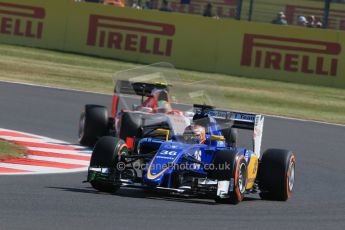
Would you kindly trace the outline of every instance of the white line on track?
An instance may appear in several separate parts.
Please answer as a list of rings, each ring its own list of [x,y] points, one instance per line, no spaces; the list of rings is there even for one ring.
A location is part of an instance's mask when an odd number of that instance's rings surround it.
[[[1,173],[0,175],[18,175],[18,176],[23,175],[27,175],[46,174],[61,174],[70,173],[83,172],[87,171],[88,167],[79,168],[75,169],[66,170],[62,169],[59,169],[51,167],[34,166],[28,165],[12,164],[0,163],[0,167],[4,167],[13,169],[24,170],[28,171],[30,172],[11,173]]]
[[[27,158],[29,159],[45,161],[57,162],[60,163],[73,164],[82,165],[87,167],[89,165],[89,161],[81,160],[68,159],[62,158],[52,157],[44,156],[28,155]]]
[[[49,139],[35,138],[21,137],[5,136],[0,135],[1,138],[11,141],[16,141],[32,143],[45,143],[49,142]],[[53,143],[56,144],[63,144],[66,142],[59,141],[59,142],[55,140]]]
[[[81,151],[69,150],[53,149],[49,148],[33,147],[27,147],[28,150],[43,152],[55,153],[62,154],[72,154],[78,156],[90,156],[92,152],[91,150],[85,150]]]
[[[36,166],[30,165],[12,164],[8,163],[0,163],[0,167],[4,167],[14,169],[30,171],[29,173],[32,174],[50,174],[59,173],[78,172],[87,170],[87,167],[85,167],[74,169],[68,170],[55,168],[55,167]],[[18,175],[29,174],[25,172],[23,173],[6,173],[4,174],[9,174]]]

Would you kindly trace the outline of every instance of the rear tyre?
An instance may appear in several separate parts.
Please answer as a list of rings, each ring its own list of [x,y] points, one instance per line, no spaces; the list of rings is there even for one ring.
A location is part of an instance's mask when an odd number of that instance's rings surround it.
[[[119,185],[114,182],[119,175],[117,167],[121,155],[128,154],[128,150],[126,145],[124,141],[120,139],[113,137],[109,136],[105,136],[100,139],[96,144],[93,150],[90,162],[90,167],[101,168],[107,168],[111,171],[109,175],[112,178],[108,178],[102,175],[98,175],[90,181],[92,187],[99,191],[113,193],[119,189]]]
[[[220,151],[216,153],[213,163],[216,169],[210,172],[210,178],[216,179],[219,181],[225,180],[230,181],[230,184],[233,184],[232,190],[229,191],[229,198],[222,198],[218,197],[214,200],[219,203],[226,203],[237,204],[243,200],[246,189],[247,175],[247,165],[244,156],[234,151]],[[227,165],[231,168],[226,167]]]
[[[97,140],[99,138],[108,134],[109,129],[108,126],[108,121],[109,121],[107,108],[103,106],[95,105],[85,105],[85,109],[81,114],[79,124],[79,132],[78,130],[79,142],[80,144],[86,146],[93,147]]]
[[[226,142],[228,145],[228,146],[232,147],[236,147],[237,145],[238,130],[234,128],[229,128],[222,130],[223,135],[225,138]]]
[[[258,176],[259,180],[260,196],[263,199],[283,201],[287,200],[291,197],[294,185],[295,179],[295,157],[292,151],[280,149],[267,149],[262,156],[259,168]]]

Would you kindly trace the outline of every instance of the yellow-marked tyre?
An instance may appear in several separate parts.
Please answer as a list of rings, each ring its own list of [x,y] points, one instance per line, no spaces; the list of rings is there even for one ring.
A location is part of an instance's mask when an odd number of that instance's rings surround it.
[[[237,204],[243,200],[246,189],[247,177],[247,164],[245,160],[243,155],[239,154],[235,151],[220,151],[216,153],[213,163],[216,169],[210,172],[210,177],[216,179],[220,181],[230,181],[233,185],[229,191],[229,198],[222,198],[218,197],[214,200],[219,203],[224,203]],[[230,168],[225,168],[226,164],[230,166]]]

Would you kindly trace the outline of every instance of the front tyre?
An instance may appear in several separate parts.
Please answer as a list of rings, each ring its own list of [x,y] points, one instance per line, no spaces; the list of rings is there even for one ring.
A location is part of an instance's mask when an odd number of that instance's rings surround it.
[[[235,151],[220,151],[216,153],[213,163],[216,169],[210,172],[210,177],[219,181],[230,181],[229,196],[228,198],[224,198],[218,197],[215,200],[220,203],[226,203],[237,204],[243,200],[246,189],[247,177],[247,164],[245,160],[243,155],[240,154]],[[225,167],[229,165],[231,167]]]
[[[292,151],[280,149],[269,149],[263,153],[260,164],[259,169],[258,176],[259,180],[260,196],[263,199],[283,201],[287,200],[291,197],[294,186],[295,180],[295,156]]]
[[[124,141],[120,139],[113,137],[109,136],[105,136],[100,139],[96,144],[93,150],[90,162],[90,168],[107,169],[107,172],[96,172],[89,169],[89,177],[88,179],[94,189],[104,192],[113,193],[117,191],[120,187],[118,182],[119,176],[119,172],[117,168],[120,159],[122,155],[128,154],[128,149]]]
[[[108,184],[104,182],[98,181],[91,181],[90,183],[93,188],[99,191],[109,193],[115,193],[119,188],[120,187],[112,184]]]

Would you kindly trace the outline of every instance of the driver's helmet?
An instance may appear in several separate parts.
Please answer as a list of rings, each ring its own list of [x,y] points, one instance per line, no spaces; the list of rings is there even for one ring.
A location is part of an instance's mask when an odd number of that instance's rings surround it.
[[[158,113],[168,113],[172,111],[171,104],[170,106],[169,100],[169,96],[167,91],[165,90],[158,90],[157,93],[158,93],[157,98],[157,107],[156,109]]]
[[[159,102],[158,100],[157,107],[157,112],[160,113],[168,113],[172,111],[172,110],[171,106],[169,102],[164,100],[160,100]]]
[[[197,143],[201,144],[205,142],[206,140],[206,133],[205,128],[199,125],[190,125],[185,128],[183,135],[184,140],[189,143]]]

